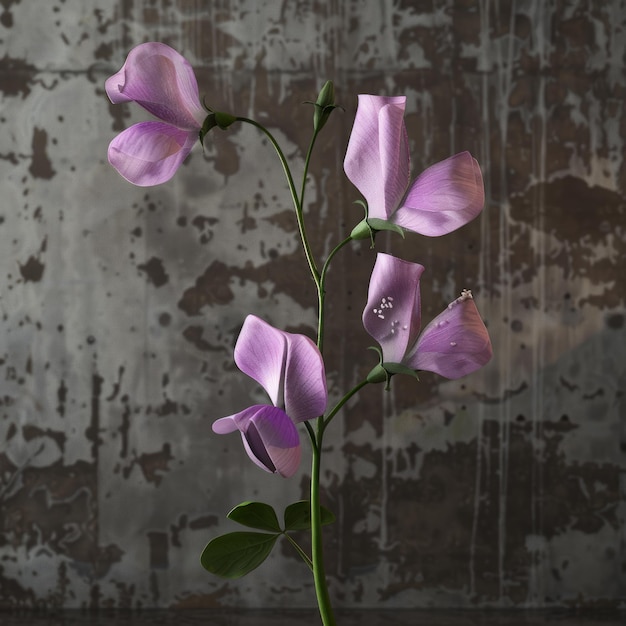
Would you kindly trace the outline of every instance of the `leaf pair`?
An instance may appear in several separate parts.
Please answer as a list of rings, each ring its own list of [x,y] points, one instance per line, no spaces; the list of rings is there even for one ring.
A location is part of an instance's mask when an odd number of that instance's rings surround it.
[[[231,510],[226,517],[242,525],[269,532],[238,531],[219,536],[210,541],[202,552],[201,563],[204,568],[212,573],[225,578],[239,578],[258,567],[270,554],[279,536],[284,534],[296,548],[305,561],[311,562],[286,531],[308,530],[311,526],[310,501],[302,500],[289,505],[284,511],[284,528],[281,528],[275,511],[270,505],[259,502],[243,502]],[[321,506],[321,518],[323,526],[335,521],[334,513]]]

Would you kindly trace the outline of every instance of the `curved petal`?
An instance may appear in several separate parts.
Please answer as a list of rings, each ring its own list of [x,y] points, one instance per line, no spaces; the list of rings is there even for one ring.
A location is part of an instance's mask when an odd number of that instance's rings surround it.
[[[234,360],[240,370],[258,382],[265,389],[274,405],[282,407],[284,403],[283,390],[285,373],[284,372],[287,359],[287,340],[284,333],[276,329],[263,320],[253,315],[248,315],[245,320],[236,343],[234,354]]]
[[[240,430],[244,447],[251,460],[262,469],[271,473],[277,473],[284,477],[290,477],[297,471],[301,457],[301,449],[297,429],[286,413],[279,408],[267,405],[254,405],[234,415],[219,419],[212,425],[215,433],[224,434]]]
[[[488,332],[476,308],[471,292],[465,290],[458,299],[449,304],[447,308],[428,324],[419,338],[414,350],[405,358],[405,364],[414,369],[431,371],[450,379],[456,379],[476,371],[487,363],[492,358],[492,348]]]
[[[173,176],[191,150],[197,140],[197,133],[181,130],[163,122],[151,121],[133,125],[114,138],[108,146],[108,159],[112,166],[128,181],[139,186],[151,186],[166,182]]]
[[[124,64],[118,72],[106,80],[105,89],[111,101],[115,103],[134,101],[158,118],[186,130],[199,130],[207,114],[200,104],[197,81],[191,66],[185,58],[172,48],[162,43],[151,42],[138,45],[130,51]]]
[[[401,363],[407,350],[415,343],[420,329],[421,315],[419,282],[424,269],[422,265],[405,261],[384,253],[378,253],[369,284],[368,299],[362,318],[365,329],[381,345],[384,362]]]
[[[429,167],[412,183],[400,207],[392,217],[392,221],[408,230],[428,236],[439,236],[453,231],[464,225],[479,215],[484,205],[484,188],[481,171],[478,163],[469,152],[462,152]]]
[[[360,94],[358,98],[358,106],[344,161],[344,170],[348,178],[357,188],[368,203],[369,217],[387,219],[395,209],[404,192],[409,181],[409,161],[408,144],[404,122],[405,96],[385,97]]]
[[[406,127],[404,121],[404,102],[401,107],[391,103],[382,107],[379,113],[379,138],[383,185],[385,197],[384,210],[385,217],[389,218],[397,208],[405,192],[410,181],[410,159]],[[375,214],[370,217],[377,217]]]
[[[316,345],[307,336],[284,332],[287,342],[287,358],[285,371],[284,390],[285,411],[294,422],[304,421],[322,415],[326,409],[327,401],[327,392],[324,363],[321,355]]]

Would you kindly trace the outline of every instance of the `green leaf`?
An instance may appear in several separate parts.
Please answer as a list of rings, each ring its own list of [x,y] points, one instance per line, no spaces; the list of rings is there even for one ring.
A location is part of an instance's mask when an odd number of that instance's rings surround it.
[[[275,511],[270,505],[260,502],[246,501],[236,506],[228,513],[227,517],[233,521],[246,526],[262,530],[281,533],[281,529]]]
[[[201,556],[201,564],[207,571],[224,578],[240,578],[259,566],[269,555],[279,535],[245,531],[243,532],[234,532],[219,536],[210,541],[204,549]]]
[[[311,528],[310,502],[306,500],[302,500],[289,505],[285,510],[284,517],[285,531],[290,530],[305,530]],[[322,525],[327,525],[333,523],[336,519],[334,514],[327,508],[320,506],[321,514],[321,521]]]

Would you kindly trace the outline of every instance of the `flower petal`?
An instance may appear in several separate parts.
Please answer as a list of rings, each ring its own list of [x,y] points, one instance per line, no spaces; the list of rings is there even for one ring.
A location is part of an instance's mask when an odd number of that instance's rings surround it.
[[[433,372],[450,379],[457,379],[473,372],[485,365],[492,358],[492,348],[488,332],[482,320],[469,291],[464,291],[460,297],[454,301],[440,314],[428,324],[419,338],[415,347],[405,359],[405,364],[417,370],[425,370]]]
[[[115,103],[134,101],[158,118],[186,130],[199,130],[207,114],[200,103],[197,81],[191,66],[185,58],[172,48],[162,43],[151,42],[138,45],[130,51],[124,64],[118,72],[106,80],[105,89],[111,101]]]
[[[378,253],[369,284],[368,299],[362,318],[365,329],[381,345],[384,362],[401,363],[407,350],[415,343],[420,329],[421,315],[419,281],[424,269],[422,265],[405,261],[383,253]]]
[[[393,216],[392,221],[408,230],[429,236],[438,236],[452,232],[472,220],[482,211],[484,204],[484,188],[481,171],[478,163],[469,152],[462,152],[429,167],[412,183],[400,207]]]
[[[369,210],[369,217],[383,219],[387,219],[396,208],[405,191],[409,181],[409,158],[408,143],[404,122],[405,96],[385,97],[360,94],[358,98],[358,107],[344,162],[344,169],[348,178],[357,188],[367,201]]]
[[[253,315],[248,315],[245,320],[236,343],[234,353],[234,360],[239,369],[259,383],[265,389],[274,405],[282,407],[284,403],[283,395],[284,373],[287,356],[287,340],[284,333],[273,327],[263,320]]]
[[[151,121],[133,125],[114,138],[108,146],[108,159],[112,166],[128,181],[139,186],[152,186],[168,181],[175,173],[189,153],[197,140],[197,133],[181,130],[163,122]]]
[[[301,457],[301,449],[297,429],[286,413],[279,408],[267,405],[254,405],[234,415],[219,419],[212,425],[215,433],[224,434],[240,430],[244,447],[251,460],[262,469],[271,473],[277,473],[284,477],[290,477],[297,471]]]
[[[322,415],[326,409],[327,401],[327,392],[324,363],[321,355],[316,345],[307,336],[291,333],[284,333],[287,341],[287,359],[285,371],[284,390],[285,411],[295,423]]]
[[[295,423],[319,416],[326,410],[327,394],[324,365],[320,352],[312,341],[303,335],[284,332],[273,327],[263,320],[250,314],[245,320],[235,347],[235,362],[242,371],[262,385],[270,397],[274,405],[284,409]]]

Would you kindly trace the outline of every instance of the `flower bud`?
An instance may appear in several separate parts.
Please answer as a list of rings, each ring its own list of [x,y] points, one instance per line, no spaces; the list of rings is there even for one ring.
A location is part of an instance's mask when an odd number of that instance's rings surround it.
[[[320,91],[316,101],[314,104],[315,108],[314,113],[314,129],[319,132],[323,127],[328,119],[333,109],[337,107],[334,102],[335,95],[333,82],[329,80],[324,85]]]

